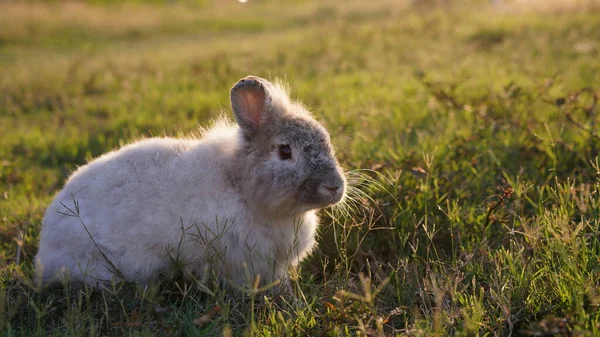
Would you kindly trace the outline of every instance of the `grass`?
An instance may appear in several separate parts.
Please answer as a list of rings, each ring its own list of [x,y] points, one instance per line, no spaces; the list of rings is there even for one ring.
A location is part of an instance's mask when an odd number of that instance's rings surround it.
[[[554,2],[550,5],[524,6],[507,1],[498,8],[484,2],[456,3],[430,1],[401,5],[391,1],[251,2],[244,4],[234,2],[95,4],[60,2],[0,2],[0,135],[0,332],[5,336],[203,335],[302,336],[473,336],[600,336],[600,190],[598,98],[600,94],[600,7],[595,1]],[[329,129],[342,165],[357,176],[354,210],[348,214],[334,210],[324,211],[325,225],[320,229],[319,248],[291,277],[300,305],[272,302],[255,290],[243,302],[214,287],[171,281],[143,289],[125,283],[105,292],[67,287],[39,293],[31,283],[39,230],[45,208],[73,169],[100,154],[144,136],[190,134],[228,108],[228,88],[245,74],[287,78],[294,97],[301,99]]]

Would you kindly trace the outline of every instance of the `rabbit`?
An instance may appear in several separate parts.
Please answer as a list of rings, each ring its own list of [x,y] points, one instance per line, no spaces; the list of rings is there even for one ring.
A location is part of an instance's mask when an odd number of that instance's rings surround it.
[[[337,160],[327,132],[300,103],[291,101],[283,85],[254,76],[248,76],[238,81],[230,90],[230,101],[236,124],[223,116],[211,128],[202,130],[202,137],[187,139],[165,138],[150,138],[135,142],[101,156],[76,170],[49,206],[43,219],[38,252],[35,258],[36,280],[41,285],[55,284],[64,278],[94,286],[122,280],[143,283],[155,280],[171,270],[176,261],[187,275],[200,278],[209,275],[236,285],[251,285],[259,276],[261,284],[286,280],[288,268],[295,266],[315,248],[316,231],[319,224],[318,210],[336,204],[344,198],[347,181]]]

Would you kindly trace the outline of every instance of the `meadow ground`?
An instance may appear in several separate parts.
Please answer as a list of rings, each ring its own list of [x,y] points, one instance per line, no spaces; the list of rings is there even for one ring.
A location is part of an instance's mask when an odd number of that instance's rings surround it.
[[[154,336],[254,335],[259,336],[476,336],[600,336],[600,190],[598,96],[600,92],[600,7],[596,1],[552,1],[527,7],[527,1],[491,5],[484,1],[378,1],[250,1],[244,4],[233,1],[112,4],[0,2],[0,334],[7,336]],[[229,107],[228,90],[235,81],[248,74],[288,79],[293,97],[301,99],[330,130],[342,165],[372,178],[358,185],[365,195],[356,195],[350,214],[333,210],[325,212],[317,250],[292,277],[300,305],[274,304],[257,292],[248,292],[246,301],[235,301],[218,289],[173,280],[145,289],[125,284],[106,292],[69,288],[38,293],[30,281],[43,211],[73,169],[100,154],[141,137],[190,134]]]

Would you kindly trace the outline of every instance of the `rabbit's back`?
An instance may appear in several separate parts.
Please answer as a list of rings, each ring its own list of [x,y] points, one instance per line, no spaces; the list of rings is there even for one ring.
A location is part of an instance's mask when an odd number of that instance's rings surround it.
[[[58,268],[67,267],[76,278],[85,279],[85,274],[99,278],[110,279],[114,276],[112,271],[106,269],[103,253],[129,279],[149,279],[158,271],[166,268],[166,250],[177,245],[182,235],[182,226],[188,226],[193,221],[203,221],[201,214],[210,214],[216,203],[223,203],[210,198],[210,191],[223,199],[230,198],[229,191],[224,191],[220,159],[226,152],[227,141],[205,141],[164,138],[151,138],[129,145],[100,157],[79,169],[70,177],[62,191],[58,194],[46,212],[42,229],[38,260],[43,266],[43,279],[53,277]],[[100,271],[96,264],[103,264]],[[90,266],[81,266],[89,262]]]
[[[173,197],[182,191],[176,186],[186,179],[185,156],[199,143],[196,141],[165,138],[152,138],[131,144],[102,156],[77,170],[69,179],[46,212],[45,223],[57,223],[56,219],[64,219],[64,213],[70,213],[77,202],[81,217],[96,222],[103,222],[122,227],[128,222],[137,223],[131,216],[142,217],[146,214],[153,214],[152,210],[176,202]],[[90,226],[97,227],[92,222]]]

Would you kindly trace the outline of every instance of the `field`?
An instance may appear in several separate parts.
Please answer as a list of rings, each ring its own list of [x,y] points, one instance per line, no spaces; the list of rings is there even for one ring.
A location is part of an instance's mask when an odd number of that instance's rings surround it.
[[[600,336],[600,111],[600,4],[596,1],[505,1],[496,5],[483,1],[250,1],[245,4],[233,1],[163,2],[0,2],[0,335],[11,336]],[[317,251],[291,274],[297,300],[275,304],[258,289],[248,292],[244,300],[235,299],[219,288],[174,279],[146,288],[124,283],[107,292],[66,287],[38,293],[31,280],[40,226],[45,208],[73,170],[96,156],[143,137],[192,135],[222,113],[230,115],[228,92],[236,80],[249,74],[287,80],[293,97],[301,100],[328,129],[344,170],[364,177],[353,182],[358,190],[348,207],[322,211],[324,224],[320,229]]]

